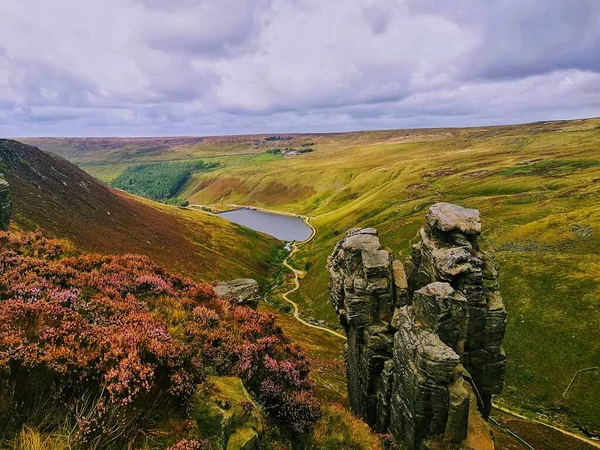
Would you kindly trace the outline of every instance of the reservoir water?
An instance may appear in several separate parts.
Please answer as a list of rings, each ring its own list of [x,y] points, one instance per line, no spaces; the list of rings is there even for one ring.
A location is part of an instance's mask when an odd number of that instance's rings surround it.
[[[282,241],[295,241],[300,242],[308,239],[311,235],[311,228],[306,224],[302,218],[269,213],[264,212],[251,209],[242,208],[236,210],[219,213],[219,215],[233,222],[247,227],[273,236]]]

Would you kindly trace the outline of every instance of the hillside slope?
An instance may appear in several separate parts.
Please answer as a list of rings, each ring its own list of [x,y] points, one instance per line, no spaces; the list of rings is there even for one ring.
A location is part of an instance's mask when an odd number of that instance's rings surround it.
[[[192,177],[182,195],[190,201],[203,204],[248,204],[309,215],[318,235],[296,255],[296,266],[309,269],[295,298],[305,315],[338,324],[328,299],[326,260],[342,233],[355,226],[377,226],[382,238],[401,259],[406,259],[413,239],[423,222],[423,211],[434,202],[445,201],[479,209],[484,219],[485,244],[495,249],[501,273],[500,283],[509,316],[505,345],[509,360],[503,399],[514,407],[555,417],[590,433],[600,434],[600,371],[579,374],[567,396],[562,395],[578,369],[600,366],[600,344],[596,336],[600,325],[600,161],[600,118],[510,126],[455,129],[377,131],[322,135],[249,136],[180,143],[144,151],[145,141],[127,142],[127,157],[117,161],[116,147],[126,145],[116,141],[72,140],[71,147],[86,147],[78,162],[100,178],[122,172],[127,165],[153,160],[175,160],[185,155],[207,161],[219,159],[222,168]],[[266,153],[270,149],[283,146],[297,148],[314,143],[314,152],[290,157]],[[51,140],[48,145],[58,146],[57,141]]]
[[[135,253],[144,254],[161,264],[198,280],[228,279],[242,277],[267,278],[271,268],[268,262],[275,257],[279,244],[276,240],[249,230],[207,213],[166,206],[144,201],[107,187],[68,161],[16,141],[0,140],[0,169],[9,183],[14,206],[13,225],[24,230],[42,229],[52,236],[67,239],[82,250],[103,253]]]

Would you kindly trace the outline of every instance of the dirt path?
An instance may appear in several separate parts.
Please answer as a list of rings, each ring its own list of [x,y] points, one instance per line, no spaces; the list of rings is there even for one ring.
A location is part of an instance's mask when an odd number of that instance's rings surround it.
[[[316,235],[316,230],[310,223],[309,219],[303,216],[304,221],[312,230],[311,236],[306,240],[302,242],[294,243],[291,248],[291,251],[287,257],[283,262],[284,266],[293,273],[294,277],[292,281],[294,287],[281,295],[285,301],[292,305],[293,309],[293,315],[296,320],[308,327],[321,330],[333,335],[346,341],[346,336],[343,335],[335,331],[325,327],[314,325],[303,320],[299,315],[299,309],[297,304],[289,298],[289,295],[298,290],[300,286],[299,279],[303,272],[292,267],[288,262],[298,250],[298,245],[310,242]]]

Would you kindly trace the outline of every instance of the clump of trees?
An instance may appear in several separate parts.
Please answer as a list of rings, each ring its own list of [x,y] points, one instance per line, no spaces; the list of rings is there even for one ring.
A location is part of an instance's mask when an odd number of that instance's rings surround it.
[[[50,431],[70,424],[87,448],[120,446],[163,418],[178,415],[185,420],[205,373],[240,376],[247,388],[274,418],[289,426],[294,434],[309,431],[321,413],[309,372],[309,366],[303,351],[291,343],[275,322],[275,316],[232,304],[216,297],[212,287],[167,272],[145,257],[136,255],[73,255],[60,242],[46,239],[41,233],[19,235],[0,232],[0,436],[12,436],[25,424]]]
[[[179,204],[179,200],[174,198],[189,179],[193,173],[205,171],[213,169],[220,165],[217,163],[209,163],[202,161],[184,161],[182,162],[166,162],[141,164],[129,167],[112,183],[113,186],[131,193],[137,195],[157,201],[173,204]]]

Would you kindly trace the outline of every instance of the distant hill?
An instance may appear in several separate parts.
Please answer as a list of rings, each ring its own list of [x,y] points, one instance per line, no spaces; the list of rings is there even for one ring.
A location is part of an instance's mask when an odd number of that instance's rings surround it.
[[[108,187],[63,158],[44,152],[37,148],[15,141],[0,139],[0,168],[9,184],[13,203],[13,225],[24,230],[42,229],[51,236],[67,239],[81,250],[104,253],[137,253],[147,255],[158,263],[198,280],[221,280],[241,277],[266,278],[271,268],[267,261],[273,260],[278,250],[278,241],[234,224],[211,214],[152,203]]]

